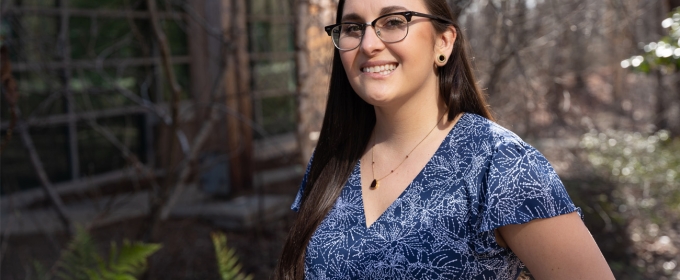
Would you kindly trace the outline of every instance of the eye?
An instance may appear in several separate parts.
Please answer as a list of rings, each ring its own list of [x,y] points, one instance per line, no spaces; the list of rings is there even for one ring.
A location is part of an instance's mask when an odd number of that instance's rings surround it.
[[[362,32],[362,29],[360,25],[354,24],[346,24],[341,26],[342,34],[348,36],[360,36]]]
[[[383,20],[381,20],[380,25],[383,28],[396,29],[404,27],[407,23],[406,19],[400,16],[395,16],[393,17],[388,17]]]
[[[361,28],[357,25],[352,25],[347,27],[347,32],[360,32],[361,30]]]

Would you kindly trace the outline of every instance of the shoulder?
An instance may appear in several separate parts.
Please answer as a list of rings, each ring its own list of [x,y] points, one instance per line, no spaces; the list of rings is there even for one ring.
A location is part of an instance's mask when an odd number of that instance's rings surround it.
[[[559,177],[550,163],[539,151],[524,141],[514,133],[489,120],[473,116],[467,120],[477,124],[478,135],[483,136],[480,140],[486,141],[488,148],[479,160],[480,171],[479,184],[471,187],[470,192],[480,207],[476,209],[481,217],[478,221],[479,231],[486,231],[510,224],[522,224],[537,218],[547,218],[579,210],[574,205]],[[475,142],[470,142],[471,147]]]
[[[517,149],[534,149],[516,134],[508,129],[493,121],[476,114],[470,113],[466,113],[459,121],[459,132],[460,136],[465,138],[470,142],[479,145],[486,146],[489,153],[494,153],[501,149],[501,150],[510,147]]]
[[[314,151],[313,151],[310,159],[307,165],[306,170],[303,177],[294,201],[292,205],[291,206],[291,210],[298,212],[304,195],[304,190],[307,183],[312,163],[312,162],[314,158]]]

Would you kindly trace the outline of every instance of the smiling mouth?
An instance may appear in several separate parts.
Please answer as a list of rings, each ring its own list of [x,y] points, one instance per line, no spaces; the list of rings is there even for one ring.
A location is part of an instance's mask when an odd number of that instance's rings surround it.
[[[398,64],[384,64],[386,65],[375,66],[363,68],[360,70],[364,73],[378,73],[382,75],[388,75],[398,67]]]

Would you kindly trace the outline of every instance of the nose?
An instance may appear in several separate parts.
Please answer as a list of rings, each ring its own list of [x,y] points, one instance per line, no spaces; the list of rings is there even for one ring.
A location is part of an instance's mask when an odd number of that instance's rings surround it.
[[[368,25],[364,31],[364,35],[362,39],[360,47],[362,51],[368,55],[374,54],[384,49],[385,45],[383,41],[379,38],[377,34],[381,31],[376,29],[372,26]],[[369,30],[370,27],[373,30]]]

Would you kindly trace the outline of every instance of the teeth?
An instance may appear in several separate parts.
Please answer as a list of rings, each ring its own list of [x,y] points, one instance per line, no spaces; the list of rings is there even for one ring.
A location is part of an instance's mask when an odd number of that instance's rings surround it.
[[[362,72],[373,73],[379,73],[382,75],[386,75],[393,71],[393,70],[397,68],[397,65],[392,64],[388,64],[388,65],[375,66],[371,67],[367,67],[362,69]]]

